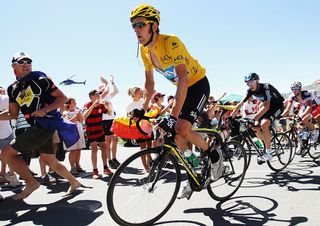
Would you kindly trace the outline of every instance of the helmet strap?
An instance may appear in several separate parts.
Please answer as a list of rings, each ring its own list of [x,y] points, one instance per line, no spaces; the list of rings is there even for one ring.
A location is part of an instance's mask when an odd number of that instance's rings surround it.
[[[301,89],[300,89],[298,94],[295,95],[295,97],[298,97],[301,93]]]
[[[258,80],[256,80],[257,88],[258,91],[260,88],[260,82],[259,84]]]
[[[150,29],[149,29],[151,32],[151,36],[147,43],[142,46],[146,46],[145,47],[148,45],[152,42],[154,35],[154,33],[152,29],[153,23],[150,24]]]

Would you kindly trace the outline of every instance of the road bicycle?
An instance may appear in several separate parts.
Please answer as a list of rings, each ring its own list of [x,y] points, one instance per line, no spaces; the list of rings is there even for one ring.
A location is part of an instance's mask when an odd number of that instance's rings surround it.
[[[122,163],[114,174],[110,181],[107,193],[107,208],[113,220],[120,225],[130,226],[135,225],[151,225],[162,217],[172,206],[177,196],[180,186],[181,180],[185,178],[185,174],[181,174],[181,168],[186,171],[192,190],[198,192],[206,189],[211,197],[216,200],[221,201],[229,199],[239,188],[244,178],[247,166],[247,157],[242,145],[237,141],[224,142],[217,131],[209,129],[196,129],[195,131],[206,138],[212,148],[221,150],[223,154],[223,172],[221,177],[215,181],[211,181],[211,160],[206,153],[201,159],[202,164],[197,168],[193,167],[187,160],[174,142],[174,136],[171,132],[164,135],[164,144],[155,148],[144,149],[134,154]],[[152,159],[149,171],[144,169],[141,159],[142,155],[151,155]]]
[[[269,161],[267,161],[268,166],[274,171],[278,172],[286,168],[291,161],[292,155],[292,146],[291,141],[287,134],[281,132],[277,132],[271,124],[270,129],[272,135],[271,142],[271,150],[270,154],[274,157]],[[245,147],[248,153],[247,155],[248,165],[249,166],[251,159],[252,154],[253,156],[252,150],[256,151],[257,157],[262,156],[265,152],[265,147],[264,142],[262,147],[258,147],[257,143],[253,141],[253,137],[255,137],[255,133],[252,128],[252,120],[245,118],[234,119],[239,123],[240,123],[239,128],[239,134],[231,139],[238,140]],[[258,161],[258,164],[262,164],[264,162]]]
[[[319,128],[316,128],[312,130],[308,131],[302,130],[304,131],[298,132],[297,125],[299,122],[298,118],[294,117],[290,117],[292,118],[289,118],[289,123],[290,129],[285,133],[288,135],[292,142],[294,148],[296,148],[296,154],[301,154],[302,158],[303,157],[308,153],[311,158],[316,159],[320,157],[320,143],[319,136],[320,132]]]
[[[304,156],[307,152],[307,142],[308,134],[307,132],[305,138],[303,132],[305,131],[298,131],[298,126],[299,120],[295,117],[287,117],[289,130],[285,131],[285,132],[289,137],[292,143],[293,148],[294,150],[292,154],[292,160],[296,154]]]

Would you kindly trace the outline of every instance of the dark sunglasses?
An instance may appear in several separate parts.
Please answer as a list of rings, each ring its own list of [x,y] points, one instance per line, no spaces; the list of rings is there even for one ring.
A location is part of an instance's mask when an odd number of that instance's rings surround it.
[[[33,62],[32,61],[31,59],[21,59],[23,60],[19,60],[15,62],[15,64],[24,65],[25,64],[29,65]]]
[[[152,23],[154,21],[139,21],[141,22],[132,23],[132,27],[134,30],[137,26],[137,28],[141,28],[145,27],[148,23]]]
[[[290,90],[295,91],[300,90],[300,88],[293,88]]]
[[[255,84],[253,83],[257,80],[250,80],[252,81],[248,81],[246,82],[247,86],[251,86],[249,85]]]

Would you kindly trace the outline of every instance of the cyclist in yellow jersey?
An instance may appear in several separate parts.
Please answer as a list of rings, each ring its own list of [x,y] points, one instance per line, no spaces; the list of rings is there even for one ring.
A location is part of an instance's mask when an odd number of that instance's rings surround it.
[[[160,20],[160,12],[150,5],[142,4],[133,9],[130,16],[131,23],[140,45],[140,52],[144,63],[146,80],[145,85],[147,92],[144,108],[146,110],[152,96],[154,88],[154,84],[153,69],[154,69],[164,76],[175,85],[177,86],[175,97],[170,117],[164,119],[160,123],[164,129],[168,132],[175,130],[177,133],[175,137],[175,141],[183,153],[187,148],[187,141],[199,147],[203,150],[208,152],[213,164],[212,168],[211,179],[216,180],[221,177],[223,167],[222,162],[221,152],[210,148],[203,138],[192,130],[192,125],[202,111],[207,101],[210,91],[209,81],[205,75],[205,69],[189,53],[184,45],[177,36],[160,34],[159,26]],[[190,184],[187,182],[180,192],[178,198],[190,197],[192,190]]]

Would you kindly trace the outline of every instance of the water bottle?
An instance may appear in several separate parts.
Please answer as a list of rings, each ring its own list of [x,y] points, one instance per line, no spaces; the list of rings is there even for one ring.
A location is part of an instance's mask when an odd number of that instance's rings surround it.
[[[264,146],[261,140],[256,137],[255,137],[252,139],[253,141],[259,149],[263,149],[264,147]]]
[[[198,167],[199,165],[199,161],[197,157],[190,149],[186,149],[184,153],[184,155],[187,159],[189,162],[190,163],[195,167]]]
[[[302,140],[307,140],[308,138],[308,131],[306,130],[305,129],[302,133]]]

